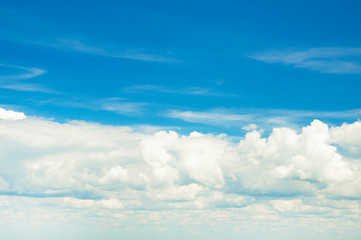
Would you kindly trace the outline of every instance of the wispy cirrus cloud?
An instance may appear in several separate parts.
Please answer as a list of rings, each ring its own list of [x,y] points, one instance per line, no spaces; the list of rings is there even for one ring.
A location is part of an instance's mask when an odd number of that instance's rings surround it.
[[[0,76],[0,80],[4,81],[5,80],[24,80],[29,79],[45,74],[46,72],[45,70],[38,68],[32,68],[20,66],[4,64],[0,64],[0,67],[11,68],[19,69],[25,71],[25,72],[17,74],[2,75]]]
[[[174,88],[156,85],[144,84],[146,85],[136,85],[123,88],[125,92],[137,92],[135,93],[152,92],[162,93],[177,94],[189,95],[202,96],[223,97],[234,97],[234,95],[221,93],[220,92],[216,92],[209,88],[193,87],[178,88],[178,89]]]
[[[242,114],[232,113],[231,111],[222,109],[214,109],[207,111],[187,111],[171,110],[164,115],[171,118],[177,118],[185,121],[190,122],[202,123],[212,125],[231,125],[238,124],[242,122],[250,122],[254,118],[254,114]]]
[[[29,83],[27,84],[21,83],[17,83],[15,84],[8,84],[0,85],[0,88],[13,90],[17,91],[36,92],[50,93],[55,94],[59,94],[59,92],[50,88],[37,84],[33,84]]]
[[[176,59],[167,51],[162,52],[142,46],[128,47],[120,46],[116,44],[98,43],[94,45],[93,41],[86,37],[64,37],[64,34],[54,33],[54,26],[45,24],[46,21],[36,21],[27,19],[18,23],[17,21],[13,24],[23,29],[30,28],[38,34],[27,33],[26,35],[20,31],[16,31],[11,28],[3,32],[0,32],[0,36],[3,38],[19,42],[23,42],[39,46],[50,48],[79,52],[106,57],[130,59],[142,61],[155,62],[180,62]],[[8,10],[1,12],[1,16],[10,22],[14,22],[14,14],[22,15],[19,13],[11,11],[11,14]]]
[[[293,66],[297,68],[303,68],[321,72],[324,73],[336,73],[340,74],[345,73],[361,73],[361,48],[338,48],[330,47],[328,48],[312,48],[305,50],[283,50],[277,51],[259,52],[254,54],[250,56],[250,58],[272,64],[275,63],[279,63]]]
[[[109,98],[104,100],[98,101],[99,109],[107,111],[114,112],[118,114],[131,116],[138,115],[142,115],[144,108],[147,104],[148,103],[138,102],[130,102],[122,99],[116,98]]]
[[[217,108],[204,111],[193,111],[171,110],[163,115],[167,117],[180,119],[187,122],[199,123],[216,126],[239,126],[253,124],[264,126],[272,125],[273,126],[291,126],[301,120],[318,118],[323,119],[340,119],[344,120],[349,119],[355,120],[361,118],[361,109],[357,109],[340,111],[312,111],[296,110],[274,109],[237,109]]]
[[[26,67],[14,65],[4,64],[0,64],[1,68],[14,70],[17,72],[14,74],[6,74],[0,75],[0,88],[13,90],[17,91],[38,92],[51,93],[55,94],[59,93],[57,91],[42,85],[34,83],[25,83],[21,81],[32,79],[36,77],[41,76],[47,72],[43,69],[32,67]]]
[[[50,105],[63,107],[67,108],[78,109],[87,109],[93,111],[104,111],[113,112],[121,115],[130,116],[138,116],[144,114],[144,109],[149,103],[131,101],[130,99],[120,98],[91,99],[85,96],[81,97],[77,97],[61,98],[49,98],[45,100],[34,101],[34,103],[41,105]]]
[[[137,48],[125,49],[118,46],[96,46],[89,44],[84,43],[83,41],[71,39],[59,39],[54,42],[50,43],[38,43],[41,45],[53,48],[68,50],[90,54],[95,55],[108,57],[115,58],[121,58],[138,60],[142,61],[157,62],[177,62],[177,60],[167,55],[162,55],[158,54],[148,53],[142,48]]]

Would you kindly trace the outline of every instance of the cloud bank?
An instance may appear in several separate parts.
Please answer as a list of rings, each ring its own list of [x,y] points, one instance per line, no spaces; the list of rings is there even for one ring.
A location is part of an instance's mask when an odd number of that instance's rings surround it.
[[[133,224],[143,218],[146,223],[162,226],[169,221],[178,224],[192,225],[209,213],[209,221],[233,225],[239,221],[256,226],[261,222],[271,227],[270,220],[286,225],[297,218],[307,226],[327,224],[335,224],[339,233],[348,229],[358,230],[360,226],[361,170],[361,121],[331,127],[316,119],[299,132],[291,128],[274,128],[270,135],[265,137],[253,127],[239,142],[232,142],[228,136],[193,132],[185,136],[172,131],[160,131],[153,134],[138,132],[130,127],[112,126],[76,121],[72,121],[62,124],[52,121],[28,117],[22,114],[1,109],[4,113],[0,120],[0,196],[1,213],[12,208],[9,218],[16,218],[21,211],[31,211],[35,208],[45,210],[50,206],[59,215],[65,214],[65,209],[81,214],[104,214],[99,217],[108,223],[118,218],[115,214],[119,214],[120,218],[134,217]]]

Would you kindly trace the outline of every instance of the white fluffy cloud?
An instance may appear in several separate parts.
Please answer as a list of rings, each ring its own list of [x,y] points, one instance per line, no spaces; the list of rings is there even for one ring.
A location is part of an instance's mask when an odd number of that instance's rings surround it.
[[[341,126],[333,128],[331,130],[332,141],[346,151],[346,154],[356,158],[361,158],[361,122],[359,121],[352,124],[349,124],[345,123]]]
[[[25,114],[21,112],[17,112],[10,110],[6,110],[2,108],[0,108],[0,119],[9,120],[17,120],[26,118]]]
[[[153,134],[140,133],[129,127],[111,126],[75,121],[62,124],[52,121],[33,118],[4,118],[0,122],[0,190],[3,205],[14,195],[29,198],[37,197],[35,201],[64,208],[91,209],[136,210],[134,211],[165,209],[170,211],[223,209],[229,217],[234,216],[225,209],[241,209],[239,213],[245,214],[250,209],[258,209],[253,212],[260,219],[274,219],[283,214],[322,214],[327,216],[354,215],[360,207],[361,161],[360,149],[361,143],[361,123],[357,122],[336,127],[330,127],[320,121],[315,120],[299,132],[290,128],[276,128],[267,136],[262,136],[262,132],[252,127],[240,142],[233,142],[225,135],[202,134],[197,132],[184,136],[172,131],[160,131]],[[21,113],[3,111],[10,116],[22,116]],[[346,205],[351,207],[346,208],[342,201],[349,201]]]
[[[3,119],[0,123],[1,188],[10,192],[45,195],[61,195],[69,197],[96,198],[116,197],[127,200],[131,196],[141,204],[148,201],[157,200],[157,196],[150,196],[155,190],[160,199],[197,199],[198,194],[202,196],[210,196],[217,191],[223,194],[254,195],[276,195],[329,194],[340,197],[361,196],[361,190],[355,189],[361,178],[361,166],[359,161],[360,131],[360,122],[331,128],[316,119],[299,133],[289,128],[276,128],[266,139],[258,130],[250,130],[239,143],[230,142],[225,135],[206,135],[194,132],[187,136],[182,136],[172,131],[168,132],[160,131],[153,135],[134,132],[130,127],[108,126],[83,122],[70,122],[62,124],[51,121],[29,118],[16,121]],[[12,116],[20,116],[20,113],[6,111]]]

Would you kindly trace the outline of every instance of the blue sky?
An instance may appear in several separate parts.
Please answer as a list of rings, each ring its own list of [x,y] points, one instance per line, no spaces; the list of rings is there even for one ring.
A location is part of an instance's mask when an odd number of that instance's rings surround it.
[[[0,1],[0,144],[0,230],[0,238],[20,240],[24,237],[17,230],[34,239],[56,235],[60,239],[102,239],[104,235],[112,239],[143,239],[145,235],[151,239],[287,239],[297,233],[300,239],[360,239],[361,129],[361,32],[360,1],[263,1],[100,1],[64,0]]]
[[[235,1],[219,2],[199,1],[193,2],[175,1],[95,2],[71,1],[34,1],[30,2],[8,1],[2,3],[0,20],[2,104],[12,106],[28,114],[54,118],[59,121],[75,119],[119,125],[146,124],[165,126],[191,126],[183,119],[170,117],[169,111],[187,111],[198,112],[219,111],[243,114],[249,111],[262,112],[273,109],[323,112],[353,110],[359,108],[360,97],[361,55],[358,11],[360,3],[356,0],[345,3],[341,1],[271,1]],[[227,128],[218,130],[235,134],[236,129]],[[209,127],[199,123],[203,131],[213,131]],[[337,119],[321,118],[332,122]],[[356,119],[361,115],[357,114],[350,119]]]

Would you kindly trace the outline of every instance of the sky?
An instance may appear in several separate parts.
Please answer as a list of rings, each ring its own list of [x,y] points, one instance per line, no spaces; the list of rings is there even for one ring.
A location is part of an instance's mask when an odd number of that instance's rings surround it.
[[[361,77],[361,1],[308,1],[266,0],[240,1],[113,1],[56,0],[10,1],[0,0],[0,238],[13,240],[36,239],[112,240],[117,239],[179,239],[202,240],[235,239],[255,240],[310,239],[338,239],[355,240],[361,237]]]

